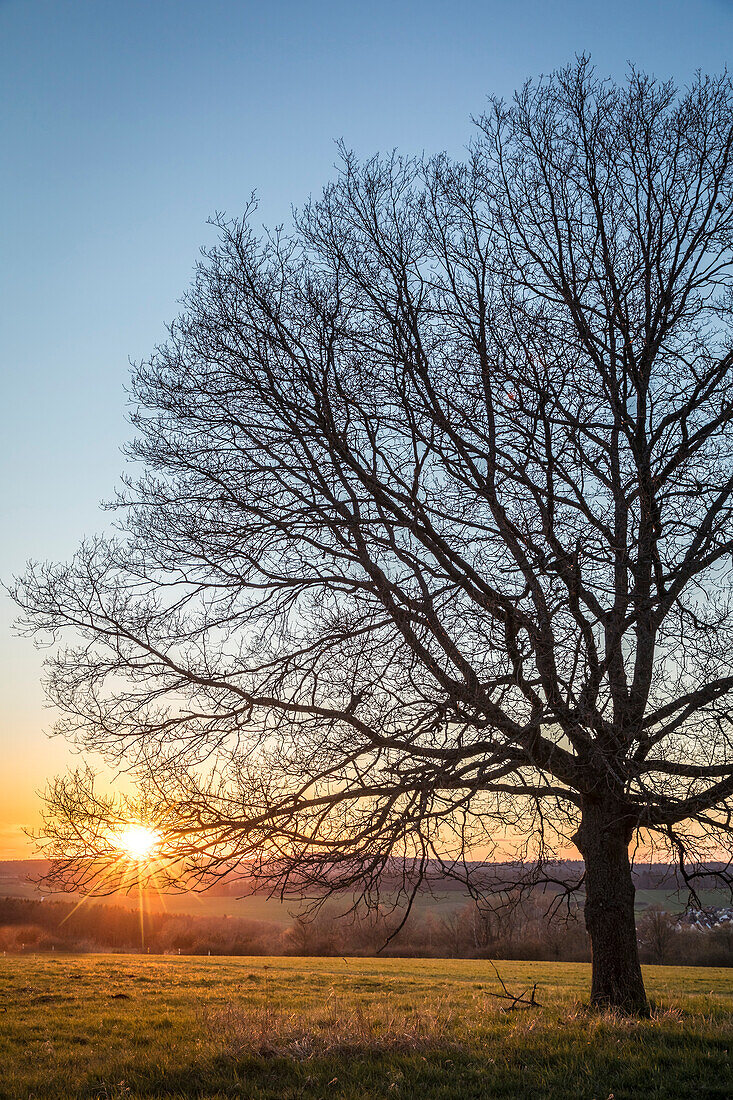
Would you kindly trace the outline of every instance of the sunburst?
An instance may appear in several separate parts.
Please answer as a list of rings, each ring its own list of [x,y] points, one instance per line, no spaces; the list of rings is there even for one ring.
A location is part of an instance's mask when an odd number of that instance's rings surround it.
[[[155,856],[161,841],[161,836],[156,830],[140,823],[130,822],[123,827],[114,837],[114,843],[117,849],[130,860],[137,863],[147,862]]]

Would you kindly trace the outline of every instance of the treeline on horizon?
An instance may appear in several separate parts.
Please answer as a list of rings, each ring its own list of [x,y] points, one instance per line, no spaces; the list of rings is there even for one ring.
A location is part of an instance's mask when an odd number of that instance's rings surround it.
[[[494,888],[513,884],[522,879],[531,880],[535,864],[527,861],[520,863],[515,862],[466,864],[471,879],[477,890]],[[636,889],[684,888],[677,866],[664,863],[640,862],[633,865],[632,873]],[[249,877],[245,868],[224,872],[202,892],[210,896],[240,897],[246,894],[258,892],[256,882]],[[0,890],[2,890],[2,878],[7,876],[38,883],[49,873],[52,864],[46,860],[0,861]],[[450,877],[436,860],[428,860],[422,866],[427,889],[451,892],[467,893],[464,883],[458,878]],[[715,871],[730,872],[730,864],[710,862],[695,868],[694,884],[697,890],[712,889],[721,886]],[[544,867],[545,871],[552,871],[556,881],[581,879],[584,867],[582,860],[560,860]],[[385,892],[404,885],[404,871],[397,868],[393,874],[387,873],[383,876],[382,885]]]
[[[519,960],[590,961],[590,946],[580,910],[548,913],[546,897],[524,896],[493,910],[471,902],[445,915],[411,915],[401,930],[390,939],[395,923],[395,914],[372,913],[355,917],[335,915],[323,910],[312,919],[295,917],[290,925],[226,916],[195,916],[156,912],[140,915],[140,911],[121,906],[6,897],[0,899],[0,950],[6,953],[113,951],[192,955],[445,957]],[[642,914],[637,925],[642,962],[683,965],[729,966],[733,965],[733,927],[728,926],[702,931],[677,926],[672,916],[655,907]]]

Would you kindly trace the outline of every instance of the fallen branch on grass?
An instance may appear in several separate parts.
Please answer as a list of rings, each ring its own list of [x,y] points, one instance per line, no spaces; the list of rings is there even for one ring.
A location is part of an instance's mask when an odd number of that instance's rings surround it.
[[[508,1006],[504,1006],[506,1011],[512,1011],[521,1008],[529,1008],[542,1007],[541,1003],[536,1000],[537,981],[531,986],[531,993],[529,986],[518,994],[512,993],[507,987],[498,970],[493,961],[489,961],[502,988],[502,993],[490,991],[486,991],[487,995],[503,1000],[511,1002]],[[526,997],[529,992],[530,994],[529,998]]]

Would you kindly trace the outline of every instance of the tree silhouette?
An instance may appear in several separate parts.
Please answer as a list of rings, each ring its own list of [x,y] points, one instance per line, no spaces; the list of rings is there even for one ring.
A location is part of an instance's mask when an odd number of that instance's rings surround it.
[[[216,219],[220,243],[205,254],[167,342],[135,370],[132,457],[144,467],[121,491],[119,537],[85,543],[70,565],[33,566],[15,590],[29,630],[68,638],[49,661],[49,687],[64,735],[133,769],[147,815],[161,826],[168,855],[202,882],[239,863],[276,889],[359,890],[368,901],[387,873],[407,895],[435,865],[481,889],[471,852],[503,854],[508,838],[523,838],[530,875],[549,874],[548,861],[572,841],[584,857],[585,918],[593,949],[592,1002],[644,1012],[646,1000],[637,951],[629,851],[633,838],[670,850],[690,883],[705,857],[729,850],[733,812],[732,425],[733,94],[729,78],[698,78],[685,93],[632,70],[622,86],[599,79],[585,60],[524,87],[508,105],[492,100],[465,160],[344,157],[336,180],[297,216],[292,232],[256,233],[251,203],[241,220]],[[84,773],[56,780],[49,792],[46,837],[60,873],[78,882],[112,859],[108,830],[120,808]]]

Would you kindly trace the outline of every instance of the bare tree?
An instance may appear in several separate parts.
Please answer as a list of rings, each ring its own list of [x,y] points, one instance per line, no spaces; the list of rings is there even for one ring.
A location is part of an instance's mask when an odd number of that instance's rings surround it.
[[[668,962],[677,933],[673,917],[659,906],[651,906],[644,913],[639,922],[639,940],[647,952],[647,959],[653,963],[664,964]]]
[[[593,948],[592,1001],[644,1012],[646,1001],[636,947],[631,840],[668,846],[690,881],[707,855],[727,852],[733,826],[733,622],[731,611],[733,420],[731,253],[733,218],[733,92],[729,78],[699,78],[684,92],[633,71],[622,86],[598,79],[585,59],[522,90],[510,104],[491,102],[464,161],[344,157],[337,180],[297,216],[292,232],[255,233],[251,205],[239,221],[217,220],[221,241],[206,253],[167,343],[134,372],[136,435],[129,452],[146,471],[120,491],[120,536],[83,545],[71,565],[32,567],[14,592],[31,631],[69,638],[49,661],[49,695],[64,713],[59,731],[135,772],[143,813],[160,825],[169,858],[201,881],[239,863],[277,889],[358,890],[369,901],[387,871],[407,895],[433,866],[472,879],[471,851],[490,857],[498,835],[524,839],[534,875],[572,839],[584,858],[585,917]],[[50,789],[46,836],[61,873],[78,882],[113,860],[110,829],[123,810],[82,772]]]

